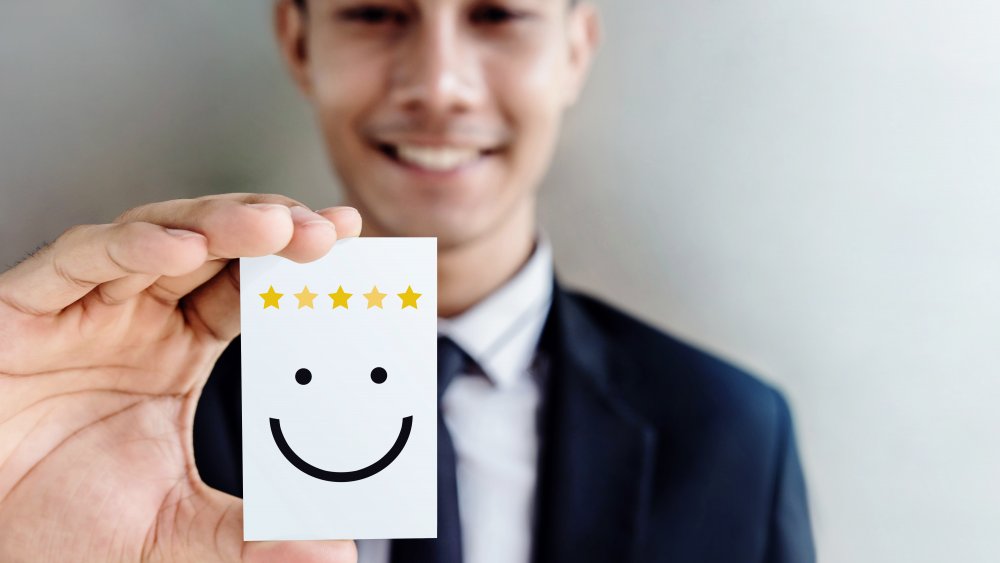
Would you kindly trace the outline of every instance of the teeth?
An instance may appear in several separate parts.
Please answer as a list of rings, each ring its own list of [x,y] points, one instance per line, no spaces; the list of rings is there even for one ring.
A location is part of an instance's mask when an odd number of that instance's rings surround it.
[[[432,147],[412,145],[397,145],[397,156],[403,161],[429,170],[438,171],[451,170],[479,158],[480,152],[475,149],[452,147]]]

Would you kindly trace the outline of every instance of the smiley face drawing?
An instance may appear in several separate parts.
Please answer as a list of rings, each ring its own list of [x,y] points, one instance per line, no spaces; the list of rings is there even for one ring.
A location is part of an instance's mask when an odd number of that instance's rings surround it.
[[[338,240],[325,256],[305,263],[274,255],[240,258],[239,357],[241,402],[240,407],[241,462],[243,503],[243,539],[247,541],[320,540],[343,538],[434,538],[437,528],[438,405],[437,396],[437,239],[430,237],[357,237]]]
[[[280,420],[275,418],[269,418],[272,437],[276,445],[286,459],[295,467],[307,475],[321,480],[340,483],[358,481],[372,476],[380,472],[391,464],[397,458],[404,448],[410,436],[413,416],[407,416],[402,419],[400,430],[395,441],[391,447],[381,458],[367,466],[358,469],[347,471],[333,471],[319,468],[305,461],[289,445],[282,431]],[[376,367],[371,370],[370,376],[373,383],[382,384],[387,380],[387,371],[381,367]],[[305,368],[301,368],[296,371],[295,380],[301,385],[308,385],[312,379],[311,371]]]

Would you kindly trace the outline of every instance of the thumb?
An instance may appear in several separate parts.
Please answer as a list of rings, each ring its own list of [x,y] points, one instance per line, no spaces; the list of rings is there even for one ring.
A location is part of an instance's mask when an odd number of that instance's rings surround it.
[[[195,495],[178,502],[174,511],[162,511],[157,527],[159,532],[154,537],[152,560],[186,561],[197,562],[218,561],[230,563],[357,563],[356,545],[350,540],[308,541],[272,541],[248,542],[243,540],[243,500],[201,484]],[[166,546],[162,540],[166,538],[172,538]]]

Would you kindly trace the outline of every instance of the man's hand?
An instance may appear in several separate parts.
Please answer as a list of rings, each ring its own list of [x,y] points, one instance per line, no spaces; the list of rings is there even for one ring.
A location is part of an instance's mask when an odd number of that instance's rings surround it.
[[[359,236],[362,220],[353,208],[334,208],[317,215],[287,197],[235,194],[150,204],[128,211],[111,224],[71,228],[50,246],[0,276],[0,561],[191,561],[355,561],[354,542],[242,542],[242,501],[207,487],[198,476],[192,453],[192,424],[198,396],[217,358],[239,329],[239,257],[275,254],[303,263],[324,256],[338,238]]]

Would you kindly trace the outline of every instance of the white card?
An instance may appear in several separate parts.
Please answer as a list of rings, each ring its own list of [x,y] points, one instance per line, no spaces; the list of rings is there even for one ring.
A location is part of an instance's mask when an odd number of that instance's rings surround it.
[[[240,259],[241,288],[244,512],[244,537],[248,540],[401,538],[436,537],[436,488],[437,388],[436,384],[437,260],[435,238],[355,238],[338,241],[324,258],[304,265],[276,256]]]

